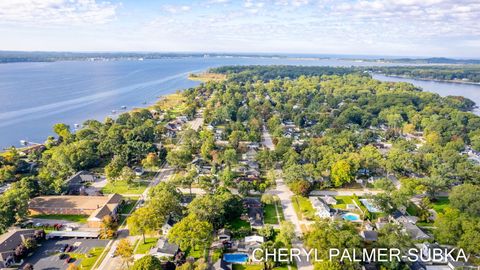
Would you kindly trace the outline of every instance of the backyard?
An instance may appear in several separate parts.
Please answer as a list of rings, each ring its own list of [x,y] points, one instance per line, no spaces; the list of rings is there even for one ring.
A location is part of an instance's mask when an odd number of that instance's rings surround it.
[[[152,248],[156,245],[158,238],[159,237],[146,237],[145,240],[145,244],[142,238],[138,242],[138,244],[135,250],[135,254],[147,254],[151,248]]]
[[[279,219],[280,221],[284,220],[283,212],[281,206],[280,207],[276,201],[274,204],[266,204],[264,207],[264,220],[265,224],[279,224]],[[276,206],[278,210],[278,216],[277,213]]]
[[[148,186],[150,182],[144,181],[139,181],[129,185],[124,181],[117,181],[113,182],[109,182],[101,189],[102,193],[107,194],[117,193],[120,194],[142,194]]]
[[[292,200],[294,209],[299,219],[310,219],[314,218],[315,214],[315,211],[309,199],[304,197],[295,195],[296,196],[292,196]]]

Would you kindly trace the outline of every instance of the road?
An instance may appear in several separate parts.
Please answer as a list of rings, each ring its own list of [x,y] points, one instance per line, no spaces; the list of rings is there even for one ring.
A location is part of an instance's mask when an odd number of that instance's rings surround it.
[[[281,204],[284,214],[285,220],[290,221],[294,224],[297,237],[297,239],[294,239],[292,244],[295,248],[304,249],[304,246],[301,237],[303,234],[302,227],[305,223],[299,220],[295,212],[291,198],[294,194],[290,190],[284,182],[283,178],[277,176],[276,181],[276,187],[267,191],[267,193],[278,196],[280,200]],[[310,270],[314,268],[304,255],[300,260],[296,260],[297,268],[303,270]],[[262,144],[270,150],[274,150],[274,145],[268,132],[264,126],[263,137]],[[276,170],[276,175],[282,175],[282,170]]]
[[[122,269],[122,260],[118,257],[114,257],[113,255],[117,246],[119,241],[124,238],[128,238],[132,244],[141,238],[141,236],[129,236],[129,233],[125,223],[119,229],[117,238],[109,242],[107,247],[110,247],[109,251],[105,258],[96,269],[105,270],[113,270]],[[164,163],[153,179],[145,190],[141,195],[144,200],[148,199],[148,194],[151,188],[157,185],[163,181],[167,181],[173,174],[175,170],[166,163]],[[194,120],[190,121],[185,124],[186,125],[197,131],[201,126],[203,122],[203,118],[195,118]],[[137,207],[139,202],[138,202],[134,209]],[[178,143],[180,145],[181,138]]]

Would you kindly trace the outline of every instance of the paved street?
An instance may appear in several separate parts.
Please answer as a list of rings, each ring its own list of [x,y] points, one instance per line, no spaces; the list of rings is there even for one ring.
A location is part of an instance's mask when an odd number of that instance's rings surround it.
[[[110,241],[109,245],[110,249],[107,255],[103,261],[99,265],[98,269],[103,270],[111,270],[122,269],[122,262],[120,258],[112,256],[114,253],[119,241],[124,238],[128,237],[129,241],[133,244],[136,240],[141,238],[141,236],[129,236],[128,230],[125,223],[119,230],[119,234],[117,239]],[[165,163],[158,172],[154,178],[149,185],[141,195],[145,200],[148,199],[148,194],[150,189],[158,184],[163,181],[167,181],[173,174],[175,170],[166,163]],[[195,118],[195,119],[186,123],[186,125],[197,131],[201,126],[203,122],[203,118]]]
[[[278,196],[280,199],[281,204],[284,214],[285,220],[290,221],[294,224],[296,234],[298,238],[294,240],[292,244],[295,248],[304,249],[303,243],[301,239],[302,234],[302,222],[298,218],[295,212],[291,198],[294,195],[286,185],[281,177],[276,177],[276,187],[267,191],[267,193]],[[301,261],[297,260],[296,262],[298,269],[307,270],[313,269],[312,263],[308,262],[306,257],[301,257]],[[264,127],[263,138],[263,143],[269,150],[274,150],[274,146],[272,142],[271,137]],[[277,175],[281,175],[283,171],[279,170],[275,170]]]

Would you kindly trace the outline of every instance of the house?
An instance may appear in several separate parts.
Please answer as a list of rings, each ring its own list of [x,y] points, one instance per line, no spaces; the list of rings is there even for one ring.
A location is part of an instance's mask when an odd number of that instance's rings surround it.
[[[29,208],[30,214],[34,215],[39,214],[45,214],[49,215],[54,214],[59,214],[82,215],[89,216],[87,220],[89,227],[95,228],[99,228],[104,217],[108,215],[115,217],[119,207],[123,202],[123,197],[118,194],[112,194],[108,196],[41,196],[31,199],[28,206]]]
[[[321,197],[322,200],[329,205],[335,205],[337,204],[337,200],[334,197],[326,195],[326,196]]]
[[[427,240],[432,238],[424,232],[416,225],[415,224],[418,219],[418,218],[410,216],[406,216],[398,210],[393,213],[392,214],[389,218],[391,220],[395,223],[403,226],[404,230],[408,233],[413,240]]]
[[[360,236],[362,237],[365,242],[369,243],[376,242],[378,239],[378,233],[377,231],[365,230],[360,232]]]
[[[169,217],[165,223],[162,227],[162,229],[161,227],[162,233],[163,235],[167,235],[170,230],[176,222],[173,219]]]
[[[156,245],[150,250],[149,254],[158,258],[162,258],[167,257],[172,258],[170,257],[175,257],[178,252],[179,252],[179,246],[175,244],[169,243],[167,239],[166,239],[162,237],[160,238],[159,238]]]
[[[250,223],[253,228],[259,228],[263,226],[263,210],[262,203],[256,198],[245,198],[243,201],[244,207],[247,209],[248,219]]]
[[[86,183],[91,183],[95,182],[96,178],[93,174],[87,171],[80,171],[75,174],[65,181],[66,187],[66,193],[69,194],[79,194],[82,189],[84,189]]]
[[[237,250],[240,252],[245,252],[250,253],[254,250],[261,247],[265,240],[264,241],[264,237],[256,235],[251,235],[253,236],[248,236],[243,239],[242,240],[238,245],[238,246]]]
[[[331,218],[332,215],[331,214],[330,207],[321,200],[320,199],[319,197],[309,197],[309,199],[311,202],[313,207],[316,211],[316,215],[317,215],[322,218]]]
[[[8,267],[14,263],[14,259],[15,249],[27,239],[34,237],[35,231],[34,229],[12,229],[0,236],[0,268]]]
[[[217,233],[217,239],[221,241],[230,241],[231,239],[231,232],[229,230],[222,228],[224,229],[220,229]]]
[[[213,268],[215,270],[232,270],[232,264],[225,261],[221,258],[214,263]]]

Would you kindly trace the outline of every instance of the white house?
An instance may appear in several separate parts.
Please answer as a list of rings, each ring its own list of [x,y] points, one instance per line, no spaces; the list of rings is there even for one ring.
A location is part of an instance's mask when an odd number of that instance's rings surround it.
[[[318,197],[309,197],[310,202],[311,200],[312,205],[316,211],[316,213],[319,217],[324,218],[330,218],[331,216],[330,207],[326,204]]]

